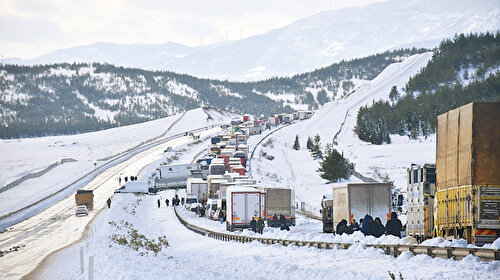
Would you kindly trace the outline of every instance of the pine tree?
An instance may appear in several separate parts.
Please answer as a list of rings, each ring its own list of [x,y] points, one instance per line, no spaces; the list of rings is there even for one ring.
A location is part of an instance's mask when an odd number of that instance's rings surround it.
[[[351,175],[354,170],[354,164],[351,163],[346,159],[336,150],[329,144],[326,145],[325,152],[326,155],[324,160],[320,164],[320,168],[316,171],[320,172],[320,177],[329,181],[327,183],[336,182],[340,179],[347,179]]]
[[[308,137],[306,146],[307,148],[307,149],[311,151],[313,147],[313,143],[311,137]]]
[[[293,147],[294,150],[299,150],[300,148],[299,139],[297,134],[295,140]]]
[[[316,159],[323,159],[323,154],[321,150],[320,142],[320,138],[319,134],[316,134],[314,137],[313,146],[312,144],[311,153],[313,158]]]
[[[399,97],[399,93],[396,86],[393,86],[390,91],[389,96],[390,100],[394,103],[398,100],[400,96]]]

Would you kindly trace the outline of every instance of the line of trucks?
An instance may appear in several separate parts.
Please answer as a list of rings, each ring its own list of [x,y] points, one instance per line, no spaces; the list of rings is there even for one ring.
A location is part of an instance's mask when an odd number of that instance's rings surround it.
[[[438,116],[437,121],[436,164],[412,164],[407,170],[406,206],[407,212],[406,234],[414,237],[419,241],[439,236],[450,238],[464,238],[470,243],[481,245],[495,241],[500,234],[500,102],[473,102]],[[359,218],[363,212],[384,219],[391,209],[391,201],[390,186],[382,184],[352,184],[333,188],[333,196],[325,197],[322,201],[323,232],[333,232],[334,226],[342,219],[349,221],[354,217]],[[397,205],[401,206],[402,202],[399,198]]]
[[[190,176],[186,181],[186,207],[192,209],[197,206],[205,206],[205,214],[208,218],[217,220],[221,217],[226,217],[226,228],[231,231],[238,229],[249,228],[251,220],[263,218],[270,225],[275,214],[279,217],[283,216],[284,220],[278,221],[276,226],[281,226],[281,222],[290,225],[295,225],[295,195],[293,190],[285,188],[276,188],[264,186],[245,175],[245,169],[248,152],[247,140],[249,135],[239,132],[211,137],[211,144],[207,149],[207,153],[203,159],[197,162],[207,166],[206,176]]]

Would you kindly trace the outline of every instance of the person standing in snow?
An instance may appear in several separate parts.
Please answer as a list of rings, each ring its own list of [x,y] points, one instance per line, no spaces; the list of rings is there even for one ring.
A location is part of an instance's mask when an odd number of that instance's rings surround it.
[[[360,230],[359,226],[355,219],[353,219],[351,225],[351,227],[353,231],[357,231]]]
[[[336,229],[336,234],[340,235],[344,232],[340,229],[342,229],[342,227],[347,225],[347,221],[344,219],[343,219],[337,224]]]
[[[111,199],[109,198],[107,200],[107,204],[109,210],[111,203]]]
[[[284,215],[282,214],[280,214],[280,218],[279,219],[280,225],[286,224],[286,219]]]
[[[157,202],[158,208],[160,208],[160,199],[158,199]]]
[[[393,235],[401,238],[401,232],[403,227],[401,222],[397,217],[397,216],[396,212],[393,212],[392,211],[390,220],[386,222],[386,230],[387,234]]]
[[[277,224],[278,218],[276,214],[277,213],[275,213],[272,218],[273,226],[275,229],[277,226]]]
[[[253,218],[252,219],[250,223],[250,227],[251,226],[253,232],[256,232],[257,224],[255,217]]]
[[[166,207],[170,206],[169,205],[169,200],[170,199],[166,198],[165,203],[166,203]]]
[[[121,177],[118,178],[119,184],[121,187]]]
[[[372,231],[372,227],[373,219],[370,215],[366,214],[364,218],[362,219],[361,228],[361,232],[366,235],[373,235]]]
[[[264,233],[263,232],[264,224],[264,220],[261,218],[259,218],[257,222],[257,229],[260,234]]]
[[[376,217],[373,223],[372,224],[372,235],[378,238],[379,237],[381,237],[385,232],[385,227],[383,226],[379,217]]]

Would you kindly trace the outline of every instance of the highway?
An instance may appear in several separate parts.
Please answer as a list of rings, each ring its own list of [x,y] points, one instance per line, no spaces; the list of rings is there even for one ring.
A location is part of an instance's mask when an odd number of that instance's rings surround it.
[[[78,217],[74,216],[75,206],[74,195],[70,195],[41,212],[15,225],[6,232],[0,235],[0,248],[5,249],[19,246],[19,250],[5,254],[0,260],[0,279],[19,279],[36,268],[38,264],[50,254],[73,243],[81,238],[90,222],[106,204],[106,200],[113,195],[114,190],[118,189],[117,177],[136,174],[146,166],[161,158],[166,147],[177,147],[193,141],[191,137],[180,135],[175,138],[138,153],[130,158],[103,171],[82,188],[94,191],[94,208],[88,216]],[[203,130],[199,132],[201,138],[219,131],[219,126],[211,129]]]

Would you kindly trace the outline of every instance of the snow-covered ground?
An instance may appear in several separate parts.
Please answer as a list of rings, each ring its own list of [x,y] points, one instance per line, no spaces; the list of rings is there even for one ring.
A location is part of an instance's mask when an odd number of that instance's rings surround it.
[[[182,132],[201,127],[229,123],[234,114],[198,108],[187,112],[182,115],[178,115],[140,124],[109,129],[85,134],[9,140],[0,140],[0,149],[2,156],[0,163],[0,189],[24,175],[38,171],[65,158],[70,158],[76,161],[61,164],[40,177],[27,180],[9,190],[0,192],[0,216],[22,208],[66,186],[82,176],[96,168],[95,163],[99,167],[117,155],[157,137],[166,132],[166,137]],[[212,119],[206,119],[210,115]]]
[[[50,254],[75,242],[80,239],[91,221],[106,204],[107,198],[113,196],[113,191],[119,187],[117,178],[126,174],[138,174],[139,180],[146,180],[152,169],[156,168],[168,155],[163,151],[168,147],[175,147],[174,151],[182,162],[189,162],[198,154],[201,149],[205,149],[209,141],[209,136],[220,131],[219,126],[211,129],[200,131],[200,139],[206,139],[200,143],[196,144],[191,137],[184,136],[178,137],[138,153],[127,159],[105,170],[98,175],[85,186],[86,189],[93,189],[94,199],[94,209],[85,217],[75,217],[74,213],[75,205],[74,197],[70,195],[57,202],[38,214],[8,228],[5,233],[0,234],[0,250],[7,252],[2,258],[2,264],[0,268],[0,279],[18,279],[36,268],[40,262]],[[17,246],[21,246],[19,250],[10,251]]]
[[[361,106],[368,105],[377,100],[387,100],[391,87],[396,86],[401,90],[410,77],[416,74],[432,58],[432,52],[412,56],[399,63],[391,64],[372,81],[360,81],[356,85],[355,91],[343,99],[325,104],[321,109],[317,110],[312,118],[294,124],[275,133],[257,149],[252,165],[252,175],[266,184],[287,187],[295,189],[297,202],[306,202],[306,210],[319,215],[320,202],[324,194],[332,194],[332,184],[325,184],[326,180],[322,179],[316,171],[319,167],[319,161],[313,160],[305,145],[308,137],[314,138],[316,134],[320,135],[322,149],[329,143],[333,143],[334,136],[338,133],[334,147],[353,163],[357,172],[380,181],[380,176],[388,175],[398,189],[406,189],[406,168],[413,163],[430,163],[435,162],[435,135],[425,139],[413,140],[397,135],[391,135],[392,144],[386,145],[374,145],[361,141],[353,131],[356,124],[357,112]],[[297,151],[292,149],[296,134],[298,135],[301,149]],[[275,157],[272,161],[259,156],[262,151]],[[361,181],[352,176],[348,181]],[[354,217],[358,220],[362,217]]]
[[[94,257],[94,279],[264,279],[390,279],[389,271],[398,277],[400,273],[406,279],[498,279],[500,275],[500,262],[486,263],[473,256],[457,261],[447,259],[431,258],[425,255],[412,256],[407,252],[396,258],[387,255],[381,250],[366,248],[361,244],[357,244],[346,250],[339,249],[325,250],[304,247],[273,245],[264,245],[258,242],[244,243],[219,241],[193,233],[178,222],[172,207],[167,208],[163,202],[166,197],[171,198],[174,192],[162,192],[155,196],[115,195],[110,209],[104,209],[93,222],[85,238],[79,242],[52,255],[43,262],[39,269],[29,275],[25,279],[87,279],[89,255]],[[130,229],[135,229],[147,239],[158,243],[158,238],[163,236],[168,242],[168,246],[161,249],[156,256],[152,251],[139,247],[137,251],[114,241],[124,237],[131,243]],[[84,251],[84,274],[80,273],[80,249]],[[157,198],[162,200],[161,207],[157,208]],[[219,222],[207,221],[214,224]]]

